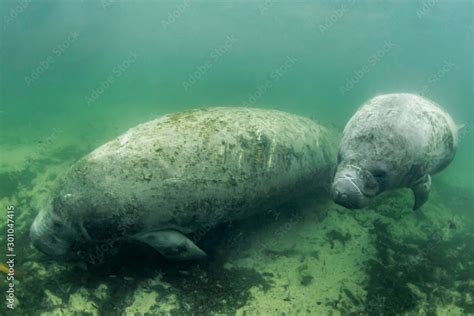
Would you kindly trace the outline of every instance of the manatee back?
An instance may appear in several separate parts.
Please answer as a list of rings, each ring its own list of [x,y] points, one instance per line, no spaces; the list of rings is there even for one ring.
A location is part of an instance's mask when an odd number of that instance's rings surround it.
[[[84,218],[86,228],[91,225],[110,225],[116,227],[126,216],[134,218],[128,233],[146,230],[176,228],[184,232],[189,232],[201,227],[248,216],[257,211],[264,211],[293,196],[328,185],[334,168],[338,136],[333,132],[306,118],[274,110],[224,107],[175,113],[137,126],[92,152],[71,168],[58,195],[70,194],[76,198],[74,205],[81,205],[82,209],[73,212],[87,213]]]
[[[412,94],[389,94],[375,97],[362,106],[350,120],[344,130],[341,145],[346,151],[351,152],[371,153],[374,157],[383,157],[387,160],[394,160],[393,164],[405,166],[409,169],[409,162],[421,167],[421,173],[428,173],[432,174],[438,172],[450,163],[454,156],[457,144],[457,129],[451,117],[438,105],[420,96]]]

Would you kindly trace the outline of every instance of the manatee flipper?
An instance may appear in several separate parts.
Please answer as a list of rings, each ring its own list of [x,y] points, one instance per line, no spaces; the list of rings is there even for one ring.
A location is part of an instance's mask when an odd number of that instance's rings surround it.
[[[429,194],[431,186],[431,179],[430,175],[425,175],[422,177],[417,181],[415,183],[411,188],[414,193],[415,201],[414,205],[413,210],[416,210],[420,208],[428,199]]]
[[[173,230],[162,230],[160,231],[143,233],[135,235],[133,238],[149,245],[159,252],[162,255],[168,259],[173,260],[189,260],[198,259],[206,256],[206,253],[193,243],[193,242],[180,232]]]

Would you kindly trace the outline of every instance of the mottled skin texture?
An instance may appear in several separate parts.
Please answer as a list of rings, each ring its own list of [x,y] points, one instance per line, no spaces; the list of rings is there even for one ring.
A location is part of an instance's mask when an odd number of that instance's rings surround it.
[[[366,206],[370,198],[384,191],[404,187],[412,188],[415,194],[415,202],[414,209],[418,208],[426,201],[431,183],[430,176],[444,169],[454,159],[457,143],[457,129],[451,117],[436,104],[422,97],[411,94],[390,94],[378,96],[370,100],[359,109],[350,120],[345,127],[338,155],[338,166],[332,186],[332,193],[336,202],[349,208],[358,208]]]
[[[54,246],[44,241],[54,236],[57,245],[66,240],[66,247],[85,241],[97,241],[112,238],[128,238],[142,233],[171,229],[186,234],[216,224],[249,216],[256,212],[266,211],[294,196],[312,192],[328,186],[336,164],[338,134],[309,119],[275,110],[222,107],[171,114],[134,127],[124,134],[100,147],[74,164],[63,178],[53,196],[52,207],[45,211],[49,220],[40,220],[32,226],[32,241],[40,250],[54,254]],[[62,227],[55,229],[51,223],[51,218],[59,220]]]

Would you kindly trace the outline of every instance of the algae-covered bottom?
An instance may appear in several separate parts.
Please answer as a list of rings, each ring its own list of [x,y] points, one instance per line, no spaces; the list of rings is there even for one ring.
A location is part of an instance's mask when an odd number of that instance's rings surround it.
[[[86,149],[63,150],[51,148],[47,158],[33,157],[25,164],[4,163],[0,168],[0,178],[7,194],[2,200],[2,205],[14,204],[16,208],[16,247],[17,257],[16,306],[13,314],[24,315],[235,315],[343,315],[347,314],[390,315],[400,314],[459,315],[474,313],[474,251],[471,246],[474,242],[472,211],[472,198],[468,192],[435,179],[431,200],[418,212],[411,211],[412,195],[408,190],[395,191],[378,197],[372,208],[356,211],[346,210],[321,197],[291,202],[278,209],[265,211],[262,215],[214,228],[202,238],[202,247],[210,254],[206,261],[173,263],[165,261],[151,249],[134,243],[122,244],[117,254],[112,256],[105,251],[102,261],[92,262],[85,257],[83,262],[70,262],[53,260],[39,253],[31,247],[28,237],[28,228],[40,206],[45,202],[57,176],[63,173]],[[10,148],[12,161],[22,161],[14,150]],[[6,290],[6,280],[4,276],[0,280],[1,291]],[[2,217],[1,231],[5,232],[6,226]],[[3,232],[0,236],[3,245],[5,236]]]

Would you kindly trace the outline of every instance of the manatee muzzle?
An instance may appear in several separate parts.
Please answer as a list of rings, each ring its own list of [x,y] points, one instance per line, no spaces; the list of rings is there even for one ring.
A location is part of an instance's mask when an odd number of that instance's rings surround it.
[[[30,229],[30,236],[33,246],[40,251],[48,255],[57,256],[65,255],[70,250],[70,245],[68,241],[61,237],[60,230],[61,228],[59,223],[51,215],[44,211],[41,211],[35,219]]]
[[[345,165],[339,167],[334,178],[331,191],[333,199],[336,203],[350,209],[357,209],[362,208],[368,205],[370,198],[374,197],[378,192],[379,188],[378,184],[370,172],[354,165]]]

